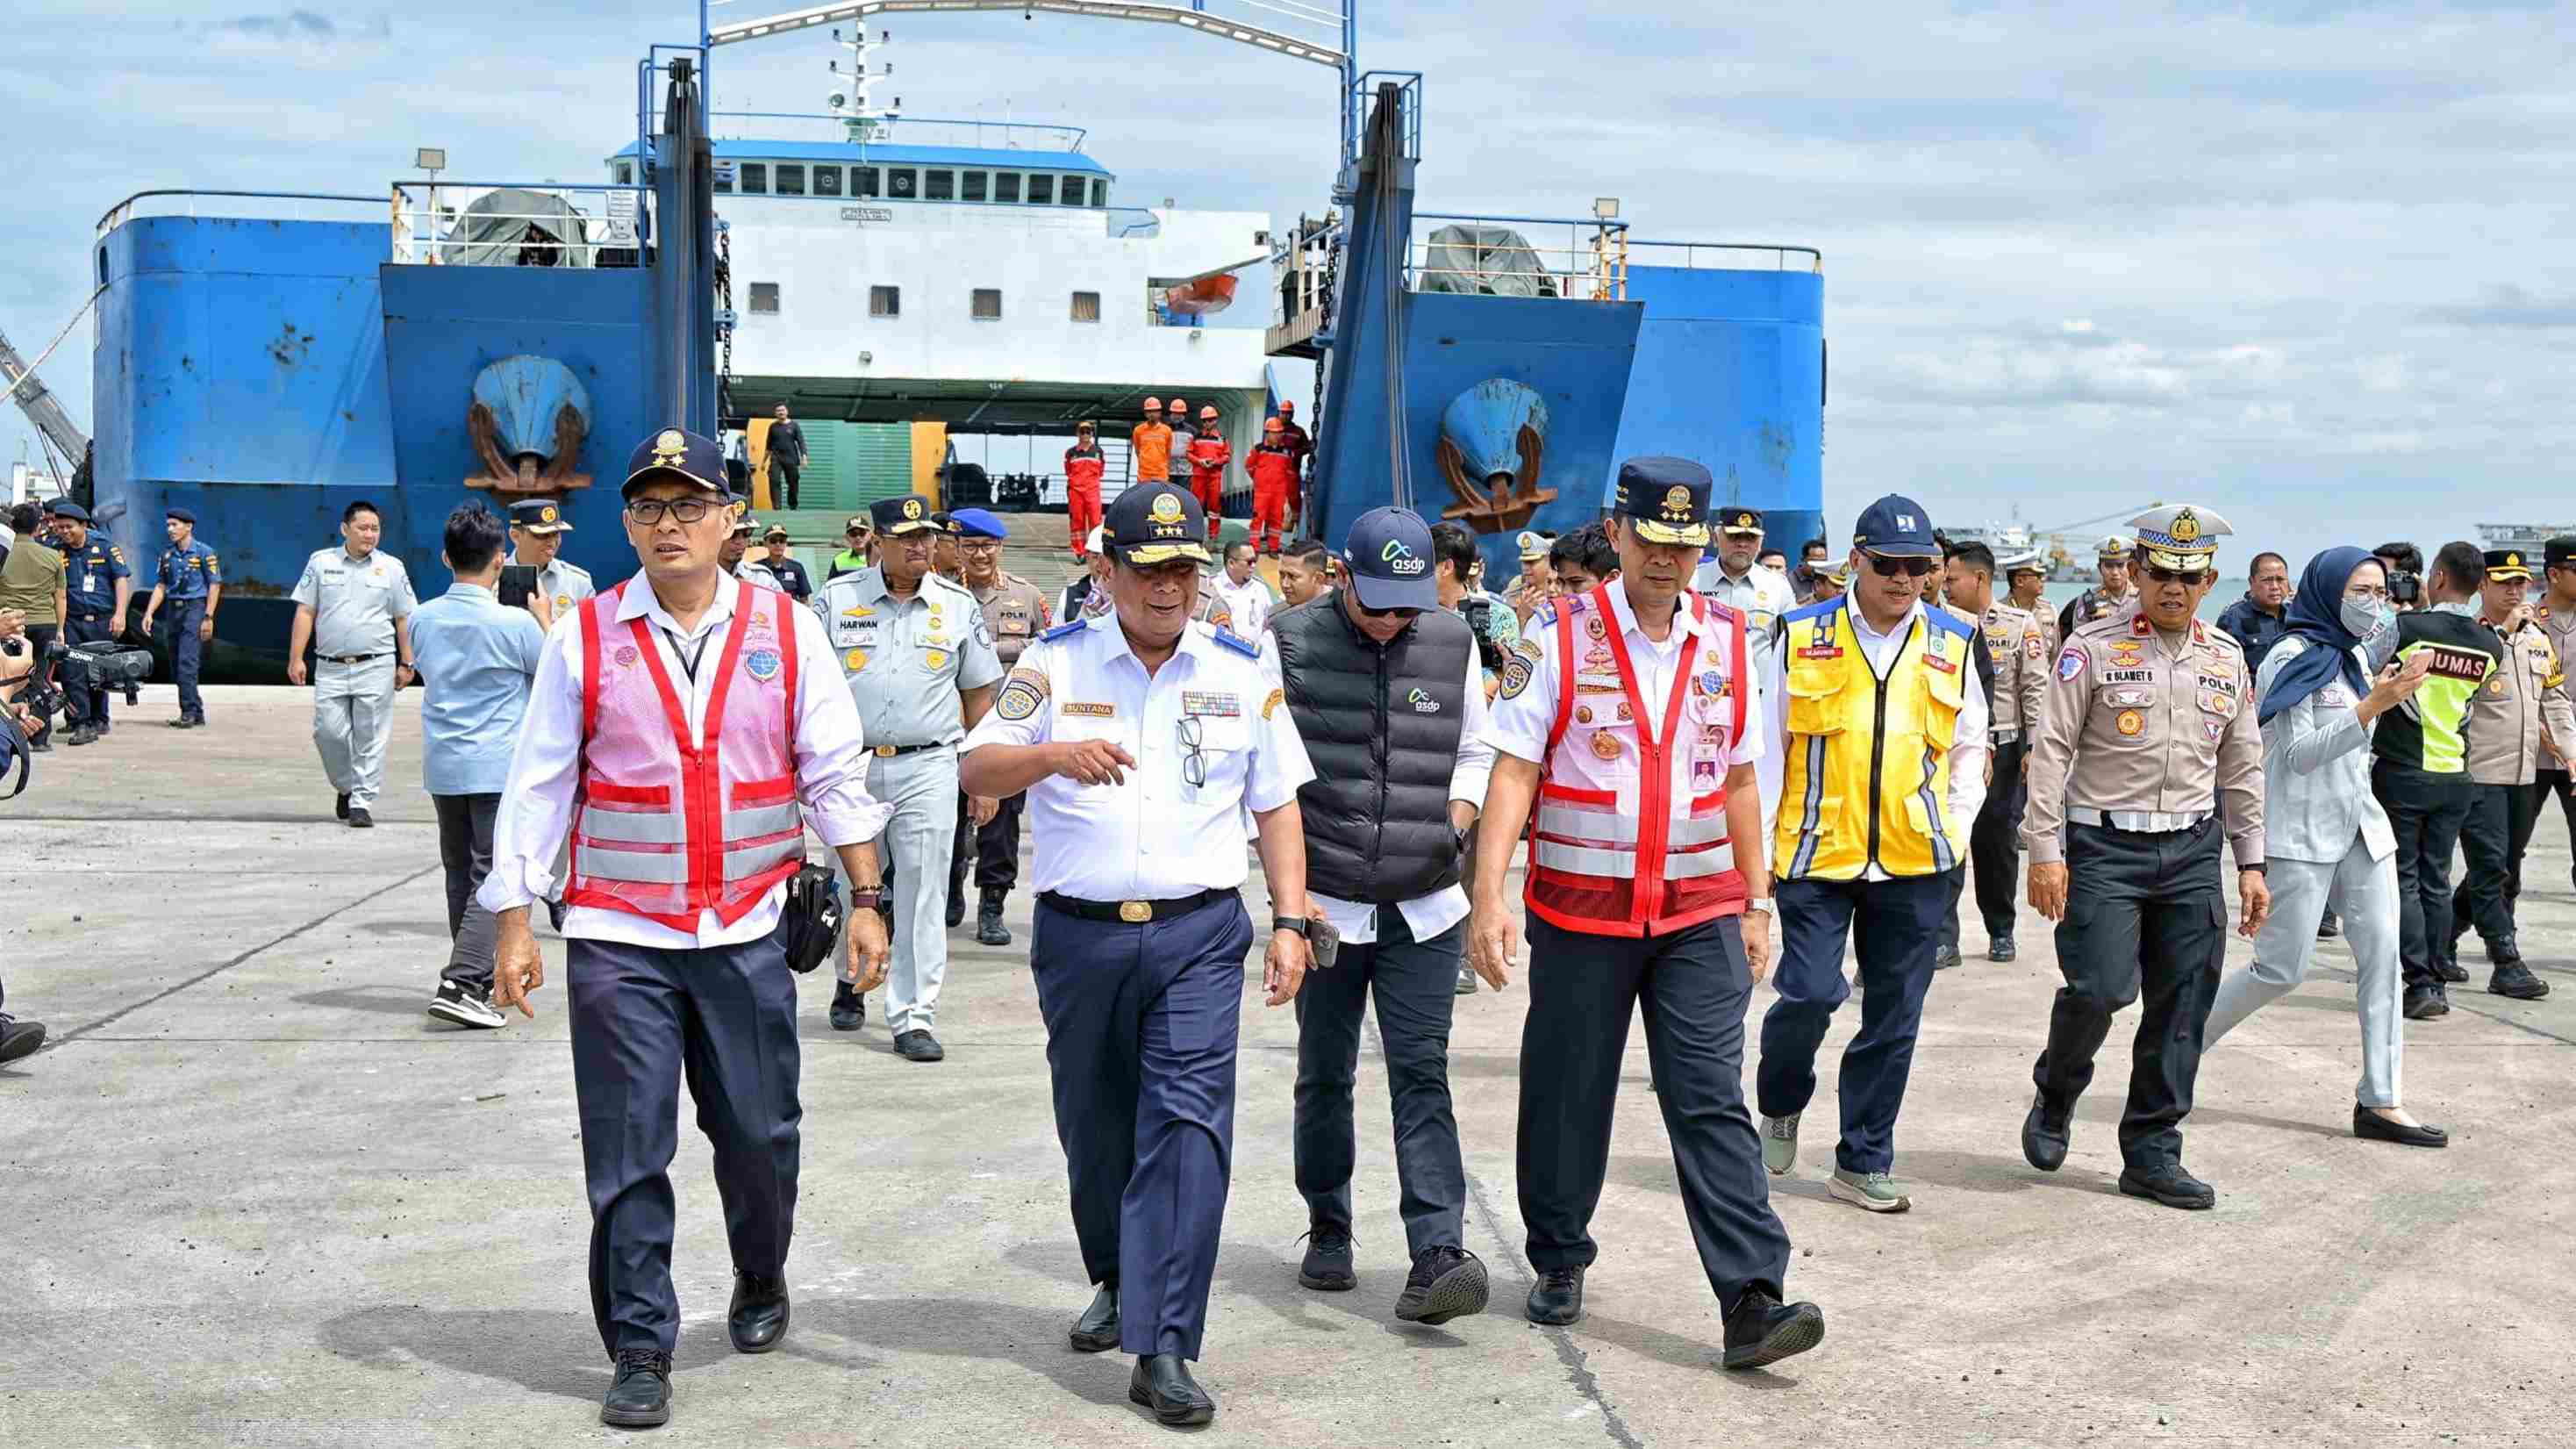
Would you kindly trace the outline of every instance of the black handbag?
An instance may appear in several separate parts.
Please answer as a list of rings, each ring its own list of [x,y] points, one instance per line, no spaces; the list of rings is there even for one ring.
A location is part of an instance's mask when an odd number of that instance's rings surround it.
[[[807,862],[788,883],[780,927],[788,966],[797,973],[811,973],[829,956],[843,926],[845,914],[837,876],[830,868]]]

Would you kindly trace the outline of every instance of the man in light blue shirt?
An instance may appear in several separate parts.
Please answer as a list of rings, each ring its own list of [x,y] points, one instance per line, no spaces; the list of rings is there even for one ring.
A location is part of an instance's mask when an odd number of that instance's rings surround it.
[[[418,608],[409,619],[413,654],[423,686],[424,776],[437,816],[453,947],[440,985],[427,1010],[432,1017],[470,1028],[497,1028],[507,1019],[490,1005],[497,934],[495,917],[474,899],[491,866],[495,826],[524,711],[545,644],[545,630],[530,610],[502,605],[496,593],[507,535],[501,521],[478,501],[459,506],[446,520],[443,559],[456,577],[448,593]]]

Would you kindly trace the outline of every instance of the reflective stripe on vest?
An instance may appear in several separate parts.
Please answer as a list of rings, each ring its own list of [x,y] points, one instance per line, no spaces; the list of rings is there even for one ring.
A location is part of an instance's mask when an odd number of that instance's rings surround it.
[[[736,612],[718,656],[700,747],[689,734],[686,710],[644,619],[629,620],[625,640],[613,633],[618,602],[631,581],[582,605],[584,772],[572,839],[572,872],[565,899],[573,905],[625,911],[692,933],[706,911],[728,925],[742,918],[804,861],[803,827],[793,772],[798,657],[790,599],[737,580]],[[728,708],[738,669],[755,695]],[[639,663],[649,678],[650,699],[641,698],[633,671]],[[612,656],[620,672],[613,699],[608,674]]]
[[[1743,909],[1747,892],[1732,851],[1726,807],[1724,755],[1740,744],[1746,714],[1747,642],[1741,614],[1691,595],[1690,605],[1703,627],[1686,646],[1659,715],[1650,714],[1607,585],[1584,597],[1586,608],[1560,606],[1554,633],[1560,694],[1529,834],[1530,860],[1524,895],[1531,912],[1566,930],[1633,937],[1666,933]],[[1558,748],[1574,722],[1579,680],[1576,613],[1599,619],[1623,689],[1626,719],[1604,721],[1593,733],[1615,732],[1619,769],[1586,761],[1589,750]],[[1693,792],[1676,783],[1683,729],[1707,729],[1719,695],[1693,686],[1715,672],[1699,657],[1711,623],[1722,621],[1728,642],[1727,715],[1723,752],[1698,737],[1694,777],[1713,753],[1709,789]],[[1628,725],[1634,724],[1635,774],[1625,771]],[[1686,727],[1684,705],[1696,693],[1700,701]]]
[[[1792,616],[1782,646],[1785,744],[1781,801],[1772,849],[1777,878],[1845,881],[1861,879],[1874,864],[1891,877],[1917,877],[1953,870],[1962,858],[1960,823],[1951,819],[1949,761],[1973,655],[1969,631],[1945,626],[1927,611],[1910,624],[1881,681],[1856,633],[1846,601]]]

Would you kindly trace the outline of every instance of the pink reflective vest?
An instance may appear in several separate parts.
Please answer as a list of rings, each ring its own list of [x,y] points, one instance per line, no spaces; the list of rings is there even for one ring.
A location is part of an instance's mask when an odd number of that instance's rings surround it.
[[[1535,914],[1568,931],[1626,937],[1661,935],[1744,909],[1748,888],[1733,859],[1726,809],[1726,762],[1745,728],[1744,692],[1750,689],[1744,619],[1735,610],[1692,594],[1697,617],[1724,639],[1725,660],[1705,628],[1690,643],[1700,657],[1679,660],[1671,689],[1650,716],[1607,586],[1557,601],[1553,634],[1559,695],[1532,824],[1524,900]]]
[[[635,579],[585,602],[580,620],[583,667],[583,758],[566,901],[571,905],[625,911],[692,934],[705,910],[729,925],[754,910],[772,886],[792,876],[803,863],[803,823],[796,795],[793,737],[798,681],[792,598],[736,579],[736,611],[712,666],[717,670],[704,722],[705,747],[692,742],[686,709],[643,617],[617,624],[618,602]]]

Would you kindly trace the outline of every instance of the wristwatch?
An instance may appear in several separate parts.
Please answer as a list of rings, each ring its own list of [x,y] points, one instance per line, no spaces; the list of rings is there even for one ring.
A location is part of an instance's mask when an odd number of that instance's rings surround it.
[[[1767,897],[1748,900],[1744,909],[1747,914],[1757,912],[1767,915],[1775,914],[1773,899]]]
[[[853,887],[850,898],[852,907],[858,909],[876,909],[882,906],[884,893],[881,885],[863,888]]]
[[[1287,931],[1311,940],[1312,936],[1313,923],[1309,918],[1275,916],[1273,930],[1278,931]]]

